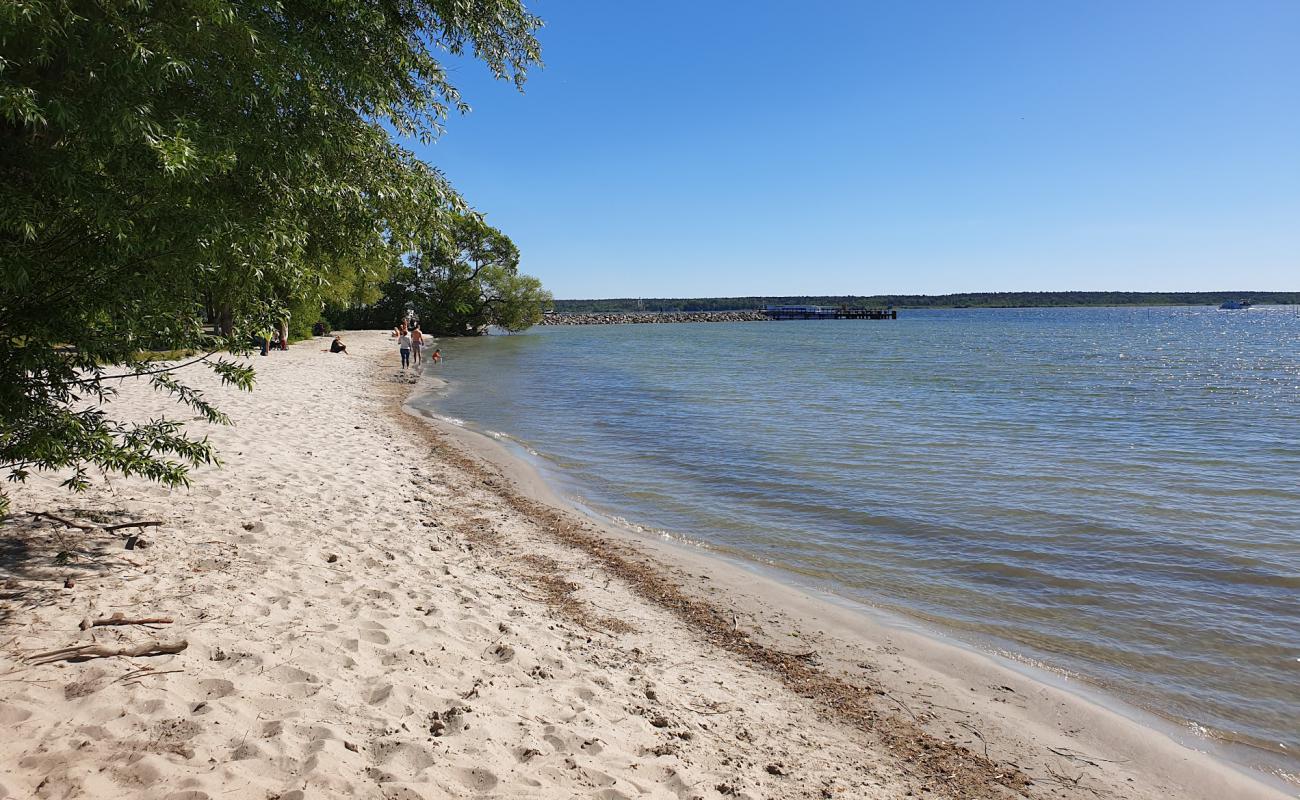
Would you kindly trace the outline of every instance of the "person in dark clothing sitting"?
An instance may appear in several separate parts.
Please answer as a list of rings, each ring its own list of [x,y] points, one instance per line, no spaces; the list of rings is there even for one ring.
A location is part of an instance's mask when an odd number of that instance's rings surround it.
[[[336,336],[333,340],[329,350],[322,350],[322,352],[339,353],[349,354],[345,345],[341,342],[341,338]]]

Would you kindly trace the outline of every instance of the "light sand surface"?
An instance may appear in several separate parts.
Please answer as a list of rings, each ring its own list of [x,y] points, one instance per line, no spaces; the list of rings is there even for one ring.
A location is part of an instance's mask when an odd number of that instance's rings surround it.
[[[439,431],[399,410],[412,385],[396,371],[396,354],[386,334],[345,334],[353,356],[321,354],[322,339],[256,360],[259,387],[251,395],[222,387],[204,371],[186,371],[237,423],[231,428],[207,428],[226,465],[195,471],[191,489],[171,491],[138,480],[112,480],[74,497],[44,475],[13,489],[16,513],[0,531],[0,797],[288,798],[341,797],[1121,797],[1258,798],[1286,796],[1110,712],[956,648],[896,629],[718,562],[611,531],[544,500],[544,488],[459,432]],[[137,644],[155,640],[187,643],[179,654],[35,663],[33,655],[80,644]],[[85,523],[161,519],[142,535],[148,547],[125,550],[121,532],[70,530],[25,511],[50,511]],[[178,416],[181,409],[142,386],[127,385],[112,410],[125,418]],[[165,624],[79,627],[79,622],[111,615],[173,618]]]

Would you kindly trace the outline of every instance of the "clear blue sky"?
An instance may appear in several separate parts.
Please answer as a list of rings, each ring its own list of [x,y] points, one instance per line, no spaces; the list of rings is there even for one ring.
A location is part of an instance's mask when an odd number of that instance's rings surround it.
[[[558,298],[1046,290],[1125,290],[1300,289],[1300,3],[1295,0],[1007,2],[757,2],[552,0],[529,5],[548,22],[541,34],[547,68],[532,73],[524,95],[490,79],[482,65],[461,62],[452,73],[475,111],[450,120],[444,137],[419,151],[522,248],[522,271],[539,276]]]

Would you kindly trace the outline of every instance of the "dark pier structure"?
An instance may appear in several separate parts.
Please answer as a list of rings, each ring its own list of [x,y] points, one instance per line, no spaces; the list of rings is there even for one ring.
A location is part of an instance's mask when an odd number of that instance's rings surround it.
[[[897,319],[897,310],[890,308],[853,308],[846,306],[783,305],[779,306],[766,306],[762,312],[771,320],[796,320],[869,319],[874,320]]]

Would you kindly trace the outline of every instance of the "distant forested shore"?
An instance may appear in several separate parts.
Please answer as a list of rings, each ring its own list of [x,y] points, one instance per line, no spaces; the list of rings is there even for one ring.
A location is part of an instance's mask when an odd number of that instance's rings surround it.
[[[554,300],[555,312],[586,313],[738,311],[756,309],[771,305],[810,305],[868,307],[890,306],[898,308],[1005,308],[1115,306],[1218,305],[1227,300],[1247,299],[1256,304],[1300,304],[1300,292],[1240,291],[1206,292],[1005,292],[934,295],[798,296],[695,298],[635,298]]]

